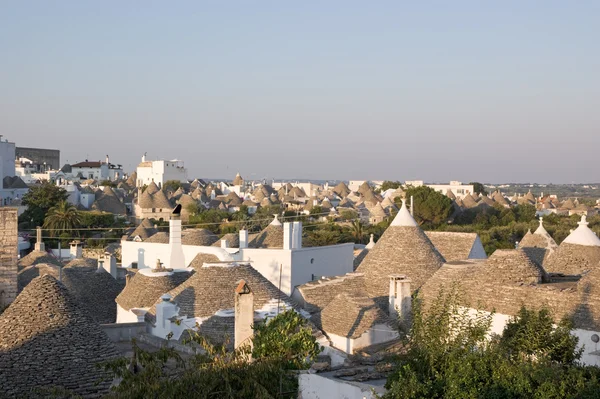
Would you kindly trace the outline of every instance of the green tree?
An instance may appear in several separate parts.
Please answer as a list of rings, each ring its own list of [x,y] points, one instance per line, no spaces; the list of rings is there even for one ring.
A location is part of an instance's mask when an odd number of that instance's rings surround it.
[[[182,357],[172,348],[164,347],[154,352],[149,352],[142,349],[133,341],[133,359],[122,358],[108,363],[104,366],[122,380],[120,384],[114,388],[110,397],[120,398],[124,397],[135,398],[177,398],[182,397],[205,398],[243,399],[276,398],[297,398],[297,370],[306,368],[321,350],[305,320],[292,310],[288,310],[273,318],[255,325],[252,353],[247,346],[234,350],[227,350],[227,345],[213,345],[204,337],[194,331],[184,342],[190,345],[200,346],[203,350],[191,356]],[[253,361],[248,361],[251,352]]]
[[[475,186],[474,187],[474,194],[478,195],[481,194],[486,195],[489,193],[485,190],[485,186],[481,183],[477,182],[472,182],[468,184]]]
[[[23,196],[22,203],[23,205],[27,206],[27,210],[21,215],[21,221],[25,222],[31,227],[41,226],[44,222],[46,215],[50,208],[54,207],[62,201],[66,201],[68,197],[68,193],[62,188],[48,182],[45,182],[40,185],[31,187],[27,193]]]
[[[363,223],[359,220],[355,220],[352,222],[351,229],[351,234],[355,241],[355,243],[360,244],[364,243],[366,234],[365,233],[365,227]]]
[[[523,205],[518,205],[513,208],[515,215],[516,220],[523,222],[529,222],[535,219],[536,215],[536,210],[535,206],[528,204],[521,204]]]
[[[306,240],[305,245],[313,247],[332,245],[338,244],[340,240],[339,233],[334,231],[322,230],[318,229],[316,230],[307,232],[305,240]]]
[[[400,187],[401,187],[401,183],[398,181],[387,181],[387,180],[382,183],[380,190],[383,192],[389,189],[396,189]]]
[[[178,190],[181,186],[181,182],[177,180],[168,180],[163,184],[163,188],[165,192],[170,192],[168,191],[174,192]]]
[[[470,314],[460,291],[454,286],[446,293],[443,289],[437,298],[425,308],[420,299],[416,299],[413,314],[413,324],[404,344],[407,350],[395,359],[395,372],[388,377],[386,398],[446,398],[450,399],[475,398],[595,398],[600,387],[600,369],[596,367],[585,367],[576,362],[582,352],[576,351],[577,339],[571,335],[569,322],[561,322],[556,328],[547,310],[536,311],[523,309],[508,322],[501,337],[487,337],[493,315],[482,313]]]
[[[80,226],[82,219],[76,207],[70,204],[66,200],[60,202],[55,206],[49,209],[43,224],[44,229],[48,229],[50,233],[50,236],[54,236],[58,233],[59,234],[69,231]]]
[[[324,209],[320,206],[313,206],[313,207],[310,211],[310,216],[317,217],[317,218],[323,216],[324,212]]]
[[[410,187],[406,192],[406,198],[413,197],[414,206],[413,215],[417,222],[421,224],[425,223],[432,225],[438,225],[447,220],[453,211],[453,203],[447,196],[434,190],[426,186],[421,186],[417,187]]]

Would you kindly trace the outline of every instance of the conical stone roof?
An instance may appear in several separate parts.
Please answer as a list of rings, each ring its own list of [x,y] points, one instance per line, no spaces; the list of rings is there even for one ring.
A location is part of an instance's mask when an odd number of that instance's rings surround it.
[[[32,281],[0,316],[0,391],[4,397],[48,397],[49,393],[44,394],[36,393],[33,389],[43,389],[62,388],[84,397],[97,397],[107,394],[113,379],[111,374],[95,366],[99,363],[112,359],[119,355],[114,345],[84,309],[62,284],[48,274]]]
[[[239,173],[237,173],[233,181],[233,185],[235,186],[239,186],[243,185],[244,182],[242,178]]]
[[[585,216],[582,216],[579,227],[572,232],[561,244],[552,256],[548,260],[546,269],[550,272],[571,275],[581,275],[600,268],[600,240],[588,226]]]
[[[410,214],[404,202],[402,207],[388,228],[367,255],[355,271],[364,273],[368,294],[378,302],[382,307],[388,302],[389,289],[389,275],[406,274],[412,281],[411,288],[414,292],[437,270],[441,267],[445,260],[437,250]]]

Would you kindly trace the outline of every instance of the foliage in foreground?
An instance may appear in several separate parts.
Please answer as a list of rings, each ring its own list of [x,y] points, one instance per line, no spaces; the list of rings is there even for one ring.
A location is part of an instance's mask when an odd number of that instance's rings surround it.
[[[386,398],[576,398],[596,398],[600,389],[600,368],[580,365],[577,361],[582,353],[576,349],[578,340],[570,334],[572,325],[565,319],[555,328],[549,312],[545,310],[536,311],[522,308],[518,315],[510,320],[501,336],[488,337],[486,333],[491,325],[492,315],[482,313],[470,314],[464,307],[460,307],[460,293],[454,288],[447,293],[442,292],[424,313],[419,300],[415,303],[413,319],[414,323],[407,341],[407,352],[397,358],[397,370],[388,378]]]
[[[306,367],[309,361],[317,356],[320,349],[304,319],[294,311],[286,311],[271,319],[255,326],[255,335],[253,339],[253,351],[247,346],[235,351],[227,350],[227,341],[221,345],[213,345],[202,336],[196,333],[190,333],[188,345],[197,345],[203,349],[200,353],[186,358],[171,348],[164,348],[152,353],[142,349],[133,342],[134,355],[133,361],[122,358],[105,366],[123,380],[110,396],[117,398],[170,398],[177,397],[200,398],[250,398],[254,399],[273,398],[297,398],[297,378],[295,371]]]

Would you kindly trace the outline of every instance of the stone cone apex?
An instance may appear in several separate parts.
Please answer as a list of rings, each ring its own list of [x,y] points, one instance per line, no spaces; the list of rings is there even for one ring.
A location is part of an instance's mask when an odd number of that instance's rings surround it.
[[[539,226],[536,230],[534,234],[545,235],[549,235],[549,234],[543,226],[543,217],[540,217],[539,220]]]
[[[600,239],[588,226],[587,217],[583,215],[580,222],[578,222],[579,227],[573,231],[571,233],[563,242],[565,243],[586,246],[595,246],[600,247]]]
[[[406,204],[406,200],[402,200],[402,206],[399,211],[390,225],[391,226],[417,227],[418,225],[414,218],[410,213]]]
[[[375,245],[374,239],[374,235],[372,234],[370,234],[370,239],[369,243],[364,247],[367,249],[372,249]]]
[[[97,397],[108,394],[112,380],[110,374],[96,367],[98,363],[112,359],[119,355],[114,345],[81,305],[60,282],[47,274],[32,281],[0,317],[0,346],[2,353],[0,360],[0,392],[7,393],[15,397],[30,397],[32,387],[41,387],[62,386],[83,397]],[[98,385],[94,385],[98,380],[103,380]]]
[[[278,216],[277,214],[273,214],[274,218],[272,222],[269,224],[272,226],[282,226],[282,223],[278,220]]]
[[[386,310],[388,306],[389,286],[389,275],[405,274],[412,281],[411,290],[417,290],[445,263],[445,259],[437,250],[427,236],[417,224],[409,212],[405,202],[393,221],[357,268],[356,272],[365,274],[365,282],[368,295]]]

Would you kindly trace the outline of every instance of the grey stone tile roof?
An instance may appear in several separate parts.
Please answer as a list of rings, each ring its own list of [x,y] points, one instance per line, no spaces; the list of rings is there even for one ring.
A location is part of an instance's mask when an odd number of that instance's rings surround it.
[[[85,258],[81,259],[76,259],[68,263],[62,270],[62,282],[79,303],[83,304],[91,317],[100,324],[112,323],[116,322],[116,308],[115,299],[121,292],[125,286],[125,282],[114,279],[110,274],[103,269],[98,270],[98,262],[96,259]]]
[[[240,175],[241,174],[237,173],[233,181],[233,185],[236,186],[240,186],[244,184],[244,180],[243,179]]]
[[[387,229],[356,270],[358,272],[364,273],[367,287],[367,293],[379,303],[384,304],[387,300],[389,292],[389,276],[396,274],[405,274],[412,280],[411,289],[415,291],[442,266],[445,261],[441,254],[436,249],[424,232],[417,226],[392,226]]]
[[[218,241],[218,236],[206,229],[187,229],[182,231],[182,245],[207,246],[211,246]]]
[[[545,266],[547,271],[553,273],[560,273],[568,275],[581,275],[593,270],[600,269],[600,247],[594,246],[587,246],[567,243],[563,242],[546,261]]]
[[[63,266],[62,262],[57,258],[48,254],[48,253],[40,251],[33,251],[21,259],[20,259],[18,263],[20,267],[25,267],[40,264],[50,264],[58,266]]]
[[[426,234],[436,248],[447,262],[456,261],[467,260],[478,237],[477,233],[442,232],[427,231]]]
[[[106,335],[87,313],[83,307],[64,286],[51,276],[46,275],[33,280],[7,309],[0,316],[0,391],[4,397],[48,397],[48,394],[35,394],[34,388],[62,387],[84,397],[98,397],[108,393],[113,377],[108,373],[96,367],[98,363],[112,359],[119,355],[115,347]]]
[[[153,180],[151,183],[147,185],[146,190],[145,188],[144,193],[153,194],[161,190],[159,188]]]
[[[129,239],[133,239],[138,236],[139,236],[142,241],[145,241],[152,236],[158,232],[158,231],[146,217],[142,221],[129,236]]]
[[[350,192],[350,190],[346,184],[345,182],[340,182],[339,184],[334,187],[333,192],[340,196],[341,198],[345,198]]]
[[[473,208],[477,206],[477,202],[475,198],[470,194],[467,194],[466,196],[462,198],[462,206],[468,209],[471,208]]]
[[[111,187],[106,186],[103,191],[101,195],[96,195],[96,199],[92,205],[92,209],[98,211],[111,213],[119,215],[126,215],[127,211],[125,204],[119,199]]]
[[[535,284],[549,281],[549,278],[542,266],[536,263],[522,250],[513,249],[511,250],[497,250],[490,256],[486,262],[488,269],[486,274],[495,281],[499,283],[512,283]]]
[[[249,242],[249,247],[254,248],[283,248],[283,228],[284,227],[280,226],[269,225],[259,233],[253,240]]]
[[[446,264],[428,280],[419,292],[419,296],[425,300],[426,305],[435,299],[442,288],[448,290],[452,285],[457,284],[462,293],[461,298],[462,304],[470,307],[506,315],[516,315],[523,304],[531,309],[548,308],[556,322],[567,316],[572,319],[576,328],[598,331],[600,327],[600,270],[595,270],[579,280],[564,280],[552,276],[549,283],[537,283],[527,284],[520,282],[496,280],[493,268],[488,262],[463,262],[463,264]],[[583,344],[591,345],[591,340]]]
[[[240,280],[244,279],[254,294],[254,306],[255,310],[259,309],[270,301],[279,299],[283,302],[291,303],[291,299],[277,289],[274,285],[249,265],[238,265],[232,266],[225,265],[221,266],[200,267],[196,270],[193,276],[169,292],[180,309],[179,316],[194,317],[206,317],[214,315],[218,310],[228,310],[234,308],[234,291]],[[155,315],[155,306],[153,306],[147,314],[153,322]],[[155,304],[159,302],[158,296],[155,301]]]
[[[197,270],[202,267],[203,267],[204,263],[217,263],[221,262],[219,258],[215,255],[214,254],[202,253],[198,253],[194,258],[190,264],[189,267],[193,268],[193,269]]]
[[[133,308],[146,308],[150,307],[164,294],[170,291],[191,277],[191,273],[186,271],[178,271],[165,276],[154,276],[150,277],[138,272],[131,278],[128,283],[122,291],[116,298],[116,302],[125,310],[129,310]]]
[[[34,279],[40,276],[47,274],[52,276],[58,279],[60,267],[52,264],[39,263],[34,265],[28,266],[18,272],[18,292],[20,292]]]
[[[541,225],[535,233],[528,231],[519,244],[519,248],[524,250],[531,259],[541,265],[546,266],[546,263],[556,250],[558,246],[554,240]]]
[[[229,248],[238,248],[239,246],[239,234],[231,233],[229,233],[224,235],[211,246],[219,247],[221,246],[221,242],[222,240],[226,240]]]
[[[242,203],[243,202],[241,198],[234,192],[230,192],[225,198],[225,202],[230,206],[240,206]]]
[[[352,293],[365,291],[365,281],[364,274],[360,273],[349,273],[342,276],[329,277],[309,282],[298,286],[296,290],[300,297],[301,301],[300,305],[310,313],[315,313],[319,312],[323,309],[338,295],[343,292],[347,292]],[[300,299],[295,297],[299,302]]]
[[[312,316],[311,319],[317,327],[329,334],[356,339],[363,335],[366,331],[378,325],[387,325],[393,329],[397,329],[397,323],[384,313],[378,305],[364,293],[358,292],[351,293],[344,292],[339,294],[320,312]]]
[[[169,242],[169,235],[168,233],[163,231],[159,231],[152,235],[144,241],[150,243],[157,243],[168,244]]]

